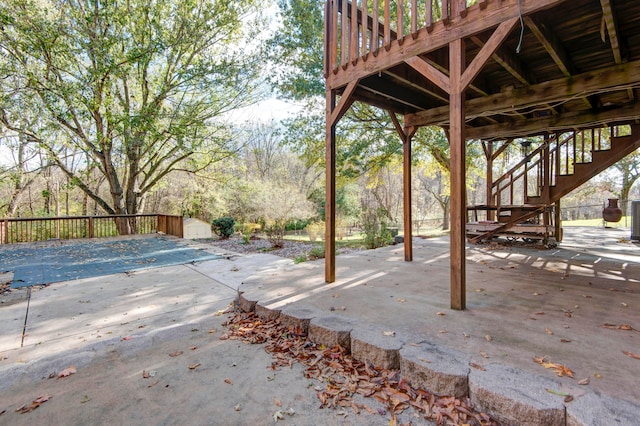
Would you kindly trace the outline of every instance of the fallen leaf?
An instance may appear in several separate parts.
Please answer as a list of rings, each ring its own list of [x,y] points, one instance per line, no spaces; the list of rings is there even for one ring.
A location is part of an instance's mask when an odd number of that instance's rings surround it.
[[[79,402],[81,403],[85,403],[91,401],[91,398],[88,397],[88,395],[84,395],[83,399]]]
[[[640,360],[640,354],[628,352],[629,351],[622,351],[623,353],[624,354],[629,357]]]
[[[277,398],[274,398],[274,404],[279,407],[283,406],[282,405],[281,401]]]
[[[158,384],[160,382],[157,380],[151,383],[146,387],[151,388]]]
[[[226,333],[225,333],[221,335],[219,339],[221,340],[225,340],[229,339],[229,335]]]
[[[383,335],[386,336],[395,336],[395,331],[383,331]]]
[[[469,365],[474,368],[482,371],[486,371],[486,369],[480,365],[472,362],[470,362]]]
[[[405,303],[406,301],[407,300],[403,298],[399,298],[396,300],[400,303]]]
[[[212,328],[210,329],[209,329],[208,333],[211,334],[215,333],[217,331],[213,328]]]
[[[485,335],[485,338],[487,342],[491,342],[493,340],[491,336],[489,335]]]
[[[482,357],[485,358],[490,358],[489,355],[485,352],[483,351],[481,351],[479,352]]]
[[[134,338],[130,336],[125,336],[127,337],[124,337],[120,340],[122,341],[126,341],[131,340]]]
[[[276,411],[273,416],[274,421],[277,422],[280,420],[284,419],[284,416],[282,412],[280,411]]]
[[[225,378],[224,381],[226,383],[231,385],[233,384],[231,380],[229,378]]]
[[[447,333],[447,330],[445,329],[440,329],[439,332],[440,333],[445,334],[443,333]]]
[[[588,385],[590,383],[590,379],[588,377],[583,379],[578,382],[579,385]]]
[[[622,302],[620,303],[622,307],[628,307],[628,304],[624,302]]]
[[[571,341],[572,340],[565,339],[561,339],[560,342],[563,343],[570,343]]]
[[[241,406],[242,405],[238,404],[234,406],[234,410],[236,411],[240,411],[241,410]]]
[[[176,351],[169,354],[170,357],[175,357],[179,356],[183,354],[183,351]]]
[[[150,377],[149,371],[148,373],[146,370],[143,370],[142,375],[143,378],[146,379]]]
[[[62,378],[67,377],[77,372],[77,370],[75,366],[71,365],[71,366],[63,370],[58,374],[58,378]]]
[[[421,362],[430,363],[431,363],[433,362],[425,358],[418,358]]]
[[[567,376],[573,378],[573,371],[569,368],[563,365],[551,362],[545,362],[541,364],[541,365],[548,369],[552,369],[559,377]]]
[[[564,398],[564,402],[567,403],[571,402],[574,399],[572,395],[568,395]]]
[[[555,334],[548,328],[545,328],[546,333],[550,335],[551,335]]]
[[[197,346],[191,346],[189,349],[192,351],[196,350],[197,348]]]
[[[440,316],[444,316],[446,314],[443,312],[437,312],[436,315]]]
[[[201,366],[201,363],[195,363],[197,364],[192,364],[187,367],[191,370],[194,370],[200,366]]]
[[[28,405],[26,404],[16,409],[15,411],[21,414],[27,413],[35,410],[36,409],[45,402],[46,402],[52,397],[50,395],[44,394],[33,400],[31,404]]]
[[[598,379],[602,378],[602,375],[598,373],[594,373],[594,377]]]
[[[570,394],[563,392],[550,389],[546,389],[547,392],[555,395],[562,396],[566,397],[570,395]]]

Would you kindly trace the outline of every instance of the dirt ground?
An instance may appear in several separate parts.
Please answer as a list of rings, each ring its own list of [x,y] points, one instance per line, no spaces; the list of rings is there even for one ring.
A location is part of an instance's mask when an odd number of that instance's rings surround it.
[[[176,339],[164,336],[142,351],[130,352],[125,341],[120,342],[107,352],[68,377],[58,378],[58,374],[72,364],[73,360],[42,368],[41,378],[22,380],[10,389],[3,391],[0,400],[0,425],[41,425],[50,424],[73,425],[99,424],[122,425],[142,424],[245,425],[262,425],[277,424],[302,425],[389,425],[389,416],[382,405],[372,398],[358,399],[376,410],[380,409],[384,414],[371,414],[364,410],[357,416],[351,409],[321,409],[316,393],[323,383],[312,379],[305,379],[302,366],[297,364],[274,371],[271,367],[272,356],[264,351],[264,345],[252,345],[241,341],[220,339],[226,329],[222,325],[227,316],[213,316],[205,324],[187,329],[182,327],[178,334],[184,336]],[[14,410],[43,396],[51,398],[33,411],[21,414]],[[403,422],[411,421],[415,424],[432,424],[418,417],[416,412],[407,411],[401,418]]]

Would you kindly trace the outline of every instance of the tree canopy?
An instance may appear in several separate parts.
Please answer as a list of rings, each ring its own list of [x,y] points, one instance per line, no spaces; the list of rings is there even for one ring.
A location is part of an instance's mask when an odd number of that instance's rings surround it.
[[[261,52],[250,44],[262,26],[251,23],[260,17],[260,0],[105,0],[1,0],[0,5],[0,73],[4,77],[0,83],[0,118],[4,126],[36,143],[60,169],[107,213],[132,214],[143,210],[145,197],[163,177],[176,170],[196,171],[228,155],[235,149],[233,135],[224,119],[224,113],[252,102],[255,87],[259,84],[257,61]],[[108,191],[99,192],[90,182],[97,173],[108,183]],[[24,110],[37,113],[36,119],[23,120]],[[67,158],[80,155],[82,160],[71,163]]]

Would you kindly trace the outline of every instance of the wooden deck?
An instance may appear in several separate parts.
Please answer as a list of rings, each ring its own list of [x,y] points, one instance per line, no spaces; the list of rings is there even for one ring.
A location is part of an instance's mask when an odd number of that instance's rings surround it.
[[[475,1],[453,0],[327,0],[325,11],[325,74],[327,87],[326,174],[326,281],[335,281],[335,155],[336,127],[353,102],[362,102],[387,110],[404,145],[404,224],[411,224],[411,140],[419,126],[438,125],[446,130],[450,144],[451,232],[451,307],[458,310],[465,307],[465,254],[466,202],[465,145],[469,139],[498,144],[521,137],[542,136],[610,126],[632,125],[640,121],[638,90],[640,83],[640,2],[629,0],[483,0]],[[405,225],[405,260],[412,260],[411,226]]]

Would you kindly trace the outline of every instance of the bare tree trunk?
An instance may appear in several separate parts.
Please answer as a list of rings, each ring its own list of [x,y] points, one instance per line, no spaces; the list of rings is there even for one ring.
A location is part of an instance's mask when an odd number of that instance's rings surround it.
[[[442,199],[443,200],[438,200],[441,205],[443,212],[443,222],[442,229],[445,230],[449,230],[450,226],[449,219],[450,221],[450,211],[449,206],[450,208],[450,200],[448,196],[447,196]]]

